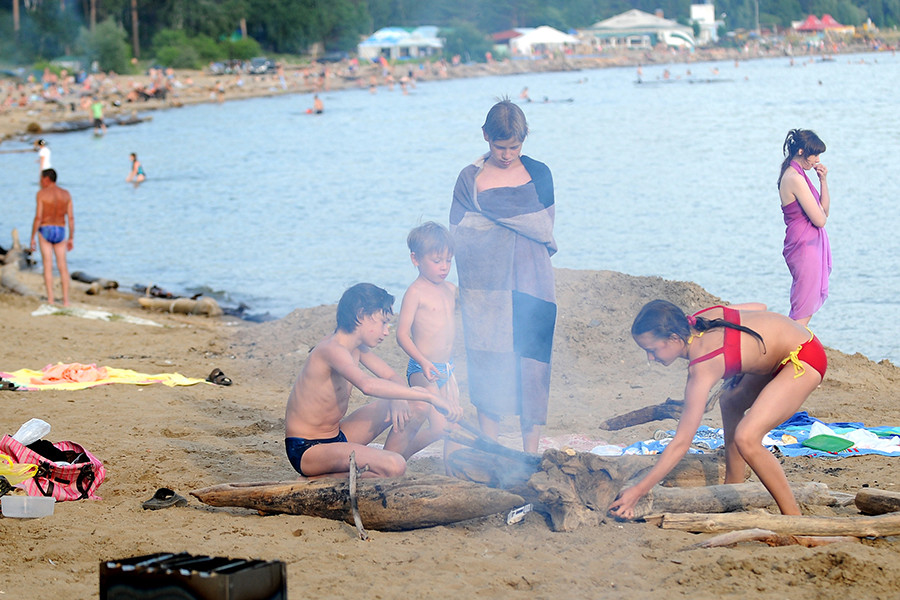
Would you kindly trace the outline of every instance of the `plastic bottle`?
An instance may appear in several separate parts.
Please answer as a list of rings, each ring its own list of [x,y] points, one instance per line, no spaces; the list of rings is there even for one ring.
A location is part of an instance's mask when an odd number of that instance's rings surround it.
[[[27,446],[47,435],[50,431],[51,427],[48,423],[40,419],[32,418],[21,426],[17,432],[11,437],[23,445]]]

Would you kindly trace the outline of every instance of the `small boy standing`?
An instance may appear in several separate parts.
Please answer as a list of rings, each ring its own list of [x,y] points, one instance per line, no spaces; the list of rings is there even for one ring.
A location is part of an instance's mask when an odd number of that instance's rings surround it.
[[[406,291],[402,302],[397,329],[398,344],[410,357],[407,369],[407,378],[410,386],[420,386],[439,396],[455,409],[459,409],[459,390],[453,371],[452,357],[455,332],[456,286],[446,280],[452,266],[453,246],[448,229],[434,222],[426,222],[410,232],[407,240],[412,262],[418,269],[419,275]],[[447,420],[431,407],[428,414],[429,428],[420,430],[412,446],[418,450],[443,437]]]
[[[296,472],[308,477],[349,472],[349,455],[355,451],[358,466],[368,465],[367,476],[392,477],[403,475],[406,468],[406,459],[415,452],[412,442],[432,408],[445,412],[451,421],[457,420],[463,411],[422,387],[411,387],[382,360],[370,351],[388,335],[394,297],[381,288],[367,283],[360,283],[348,289],[341,298],[337,310],[337,329],[314,347],[303,366],[289,395],[285,417],[286,453]],[[365,394],[377,398],[346,416],[352,387],[356,387]],[[392,425],[382,450],[367,445]],[[360,363],[372,373],[361,370]]]

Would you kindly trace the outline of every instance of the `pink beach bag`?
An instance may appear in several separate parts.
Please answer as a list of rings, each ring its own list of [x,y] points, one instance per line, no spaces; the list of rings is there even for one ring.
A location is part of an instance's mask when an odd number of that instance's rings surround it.
[[[101,499],[94,493],[105,478],[106,471],[101,461],[77,443],[66,441],[53,443],[52,446],[62,454],[67,462],[72,464],[60,465],[19,442],[9,435],[5,435],[0,442],[0,453],[8,455],[17,463],[34,464],[38,465],[38,470],[34,477],[26,480],[20,484],[26,491],[29,496],[52,496],[58,501],[78,500],[86,498]]]

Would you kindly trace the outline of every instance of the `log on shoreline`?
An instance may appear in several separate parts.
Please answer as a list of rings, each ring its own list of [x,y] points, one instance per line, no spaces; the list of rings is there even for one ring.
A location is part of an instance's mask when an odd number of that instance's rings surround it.
[[[17,229],[12,229],[12,240],[13,244],[4,257],[2,267],[0,267],[0,286],[20,295],[25,296],[34,296],[39,295],[19,280],[19,274],[23,266],[27,266],[27,260],[26,253],[21,245]]]
[[[695,513],[673,514],[667,513],[659,517],[659,526],[664,529],[674,529],[697,533],[716,533],[755,528],[760,528],[785,535],[830,536],[878,537],[900,535],[900,513],[890,513],[878,516],[844,517],[794,516],[758,512],[746,513],[704,514]]]
[[[137,299],[141,307],[150,310],[173,313],[203,315],[212,317],[217,316],[222,316],[224,312],[219,304],[213,298],[207,297],[202,297],[197,299],[185,298],[166,299],[141,297]]]
[[[441,475],[409,475],[399,478],[376,478],[362,479],[357,482],[357,499],[359,512],[363,525],[368,529],[387,531],[401,531],[448,524],[507,511],[525,503],[521,497],[507,492]],[[312,516],[343,521],[353,526],[349,489],[349,480],[328,478],[282,482],[232,483],[214,486],[190,492],[201,501],[212,506],[230,506],[254,509],[264,513],[276,513]]]
[[[83,131],[93,128],[93,120],[82,119],[67,121],[60,121],[41,126],[41,133],[61,133]],[[151,120],[152,116],[139,116],[135,114],[133,114],[103,119],[107,127],[121,125],[119,126],[136,125]]]

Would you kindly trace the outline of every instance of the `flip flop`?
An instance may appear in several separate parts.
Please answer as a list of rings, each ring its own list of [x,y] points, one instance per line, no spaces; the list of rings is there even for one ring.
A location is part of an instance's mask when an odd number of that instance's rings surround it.
[[[187,499],[177,494],[172,490],[168,488],[159,488],[151,498],[142,503],[142,508],[146,510],[157,510],[175,506],[186,506],[188,503]]]
[[[226,376],[219,368],[215,368],[209,375],[206,380],[207,381],[217,385],[226,386],[232,385],[232,380]]]

